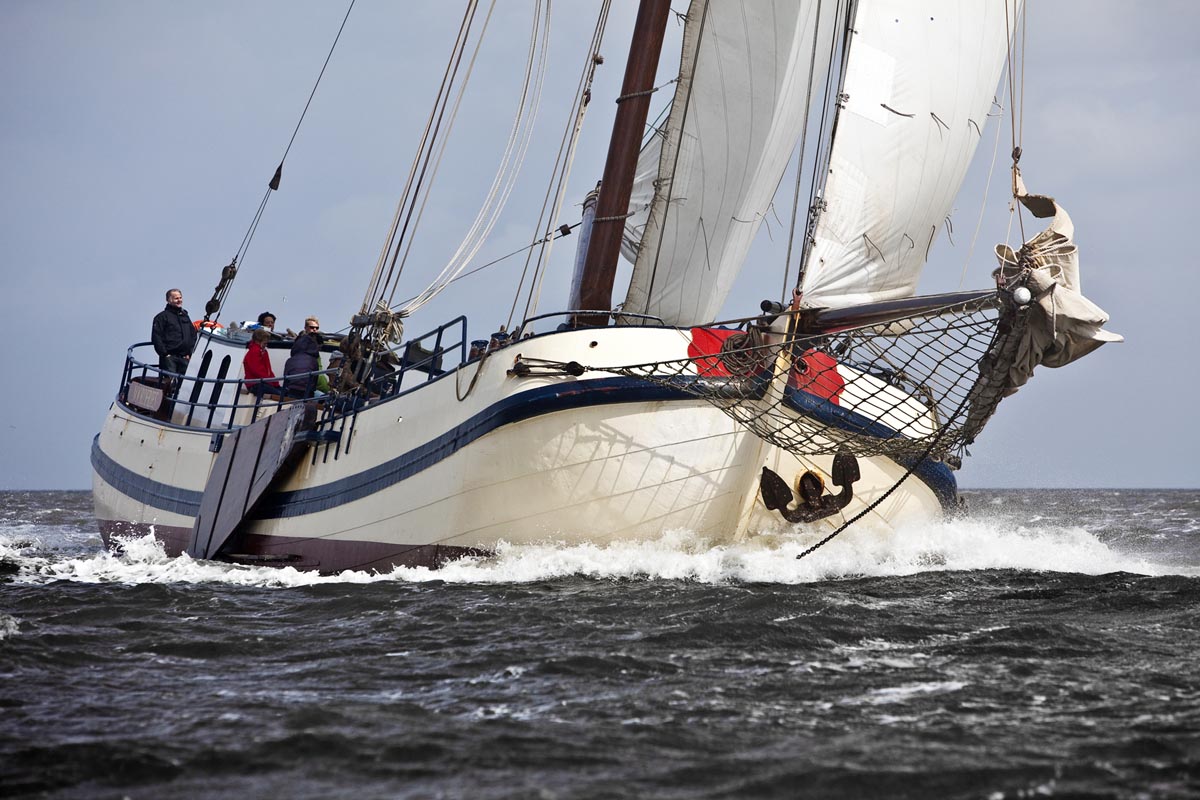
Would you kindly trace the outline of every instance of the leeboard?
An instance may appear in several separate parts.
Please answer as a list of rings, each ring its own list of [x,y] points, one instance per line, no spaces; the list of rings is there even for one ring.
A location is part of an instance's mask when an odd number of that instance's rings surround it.
[[[305,410],[303,404],[295,404],[252,424],[226,434],[207,481],[187,552],[192,558],[211,559],[216,555],[267,492],[276,477],[294,463],[294,455],[305,447],[304,442],[297,434],[304,420]]]

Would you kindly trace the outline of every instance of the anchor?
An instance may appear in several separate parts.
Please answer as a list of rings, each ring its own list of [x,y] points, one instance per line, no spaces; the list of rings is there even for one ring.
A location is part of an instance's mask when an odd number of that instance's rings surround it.
[[[831,481],[842,489],[837,495],[824,494],[824,484],[820,477],[810,470],[802,474],[799,480],[800,501],[793,510],[788,507],[794,500],[793,490],[778,474],[764,466],[760,482],[761,495],[768,510],[777,510],[789,522],[811,522],[830,516],[846,507],[853,496],[853,483],[861,477],[856,457],[846,450],[839,450],[833,460]]]

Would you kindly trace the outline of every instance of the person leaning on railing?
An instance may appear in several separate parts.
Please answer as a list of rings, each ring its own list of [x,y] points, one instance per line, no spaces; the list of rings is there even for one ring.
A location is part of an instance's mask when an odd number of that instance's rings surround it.
[[[325,376],[311,375],[321,369],[319,356],[322,339],[317,318],[310,317],[305,320],[305,331],[296,337],[291,349],[291,355],[284,366],[284,392],[286,397],[299,398],[308,398],[313,396],[315,390],[328,391],[328,380],[324,379],[324,389],[321,384]]]
[[[281,392],[280,382],[266,379],[275,379],[266,344],[271,338],[271,331],[265,327],[254,329],[243,363],[247,391],[261,398],[267,394],[276,395]]]

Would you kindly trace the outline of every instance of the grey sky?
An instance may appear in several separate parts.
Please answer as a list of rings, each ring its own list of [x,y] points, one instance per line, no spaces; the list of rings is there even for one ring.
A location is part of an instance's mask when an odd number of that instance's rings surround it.
[[[180,286],[195,318],[238,247],[345,12],[345,2],[67,2],[63,0],[8,0],[0,5],[0,232],[4,261],[0,311],[11,350],[3,419],[0,488],[84,488],[90,486],[89,447],[116,390],[126,347],[146,339],[167,287]],[[1022,167],[1030,190],[1055,195],[1076,221],[1085,293],[1113,316],[1109,327],[1128,338],[1061,370],[1044,369],[1000,410],[960,474],[962,486],[1200,487],[1194,409],[1197,269],[1189,254],[1198,174],[1194,140],[1200,106],[1200,4],[1030,0],[1028,9]],[[310,312],[336,331],[358,306],[373,269],[460,16],[458,3],[358,1],[221,318],[247,320],[268,309],[295,330]],[[492,27],[511,44],[484,51],[404,284],[415,294],[458,244],[489,185],[512,116],[513,88],[523,61],[531,3],[502,0]],[[503,220],[477,259],[480,264],[530,242],[546,181],[546,155],[557,147],[595,3],[563,0],[555,4],[552,71],[540,118],[543,129]],[[595,96],[561,223],[576,222],[579,200],[599,176],[634,3],[614,7]],[[408,323],[409,333],[421,332],[466,311],[474,334],[486,334],[507,319],[522,260],[515,257],[454,288]],[[967,287],[986,286],[991,246],[1006,237],[1007,120],[990,194],[994,206],[972,253]],[[975,226],[986,169],[975,169],[955,209],[955,245],[942,240],[934,256],[957,281]],[[561,240],[540,301],[543,312],[563,308],[574,239]],[[743,277],[725,310],[728,316],[751,313],[761,298],[778,295],[777,278],[756,286]],[[994,138],[987,132],[975,165],[987,167]],[[762,259],[787,236],[774,224]]]

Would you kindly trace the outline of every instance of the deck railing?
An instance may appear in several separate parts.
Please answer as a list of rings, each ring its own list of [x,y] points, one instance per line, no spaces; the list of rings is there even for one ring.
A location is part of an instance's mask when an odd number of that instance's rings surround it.
[[[161,369],[150,342],[137,343],[128,348],[118,394],[119,401],[136,412],[172,425],[218,431],[245,426],[294,403],[315,403],[323,421],[353,414],[367,404],[408,393],[446,373],[446,357],[458,356],[458,363],[450,365],[450,370],[467,361],[466,317],[459,317],[411,340],[377,364],[371,375],[360,377],[361,388],[354,392],[323,394],[314,390],[320,376],[325,376],[335,387],[342,367],[266,379],[227,378],[225,363],[213,378],[203,368],[200,375],[178,374]],[[420,383],[403,388],[406,375],[423,373]],[[271,383],[279,387],[258,388]]]
[[[250,380],[239,378],[190,376],[163,370],[155,363],[141,360],[146,349],[150,357],[158,361],[149,342],[136,343],[128,349],[118,399],[133,410],[164,422],[188,427],[218,430],[226,430],[250,424],[265,415],[292,404],[326,399],[310,391],[296,391],[293,395],[285,394],[284,378]],[[287,376],[287,386],[315,386],[318,376],[325,375],[335,380],[338,369],[327,369],[322,371]],[[258,386],[276,382],[281,386],[258,390]]]

